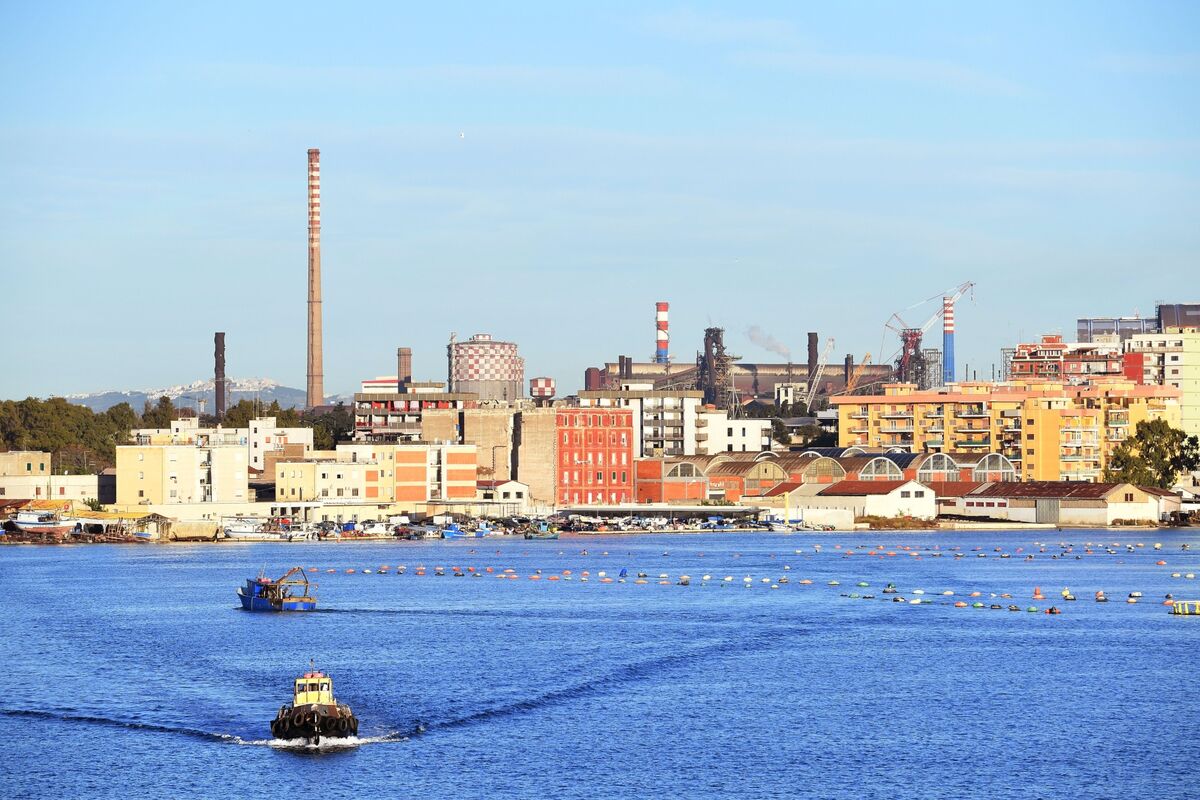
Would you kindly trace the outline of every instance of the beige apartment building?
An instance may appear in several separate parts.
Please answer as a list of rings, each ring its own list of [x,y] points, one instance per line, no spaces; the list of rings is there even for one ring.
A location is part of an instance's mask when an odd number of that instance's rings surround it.
[[[905,452],[963,454],[977,458],[995,452],[1011,462],[1022,480],[1098,481],[1112,452],[1142,420],[1164,419],[1173,426],[1180,426],[1180,391],[1173,386],[1143,386],[1119,377],[1080,386],[1048,381],[980,382],[954,384],[941,391],[920,391],[912,384],[886,384],[882,395],[839,397],[832,400],[839,412],[839,445],[897,449]]]
[[[1126,354],[1138,354],[1143,381],[1147,385],[1171,386],[1180,390],[1180,427],[1190,435],[1200,435],[1200,332],[1192,329],[1168,329],[1167,333],[1135,334],[1126,341]]]
[[[248,455],[245,445],[236,441],[217,440],[202,444],[143,444],[117,447],[117,504],[122,505],[164,505],[206,503],[246,503],[254,500],[248,488]]]
[[[477,448],[473,445],[426,443],[357,443],[338,445],[334,452],[316,452],[313,459],[277,462],[275,466],[276,501],[281,503],[300,502],[330,502],[362,500],[370,502],[411,504],[433,502],[458,502],[472,500],[476,497]]]

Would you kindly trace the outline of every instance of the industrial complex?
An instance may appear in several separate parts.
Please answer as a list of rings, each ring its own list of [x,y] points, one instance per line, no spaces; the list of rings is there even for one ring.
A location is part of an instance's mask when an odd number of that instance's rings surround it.
[[[654,330],[654,354],[643,362],[622,354],[600,365],[581,366],[582,390],[560,398],[553,378],[527,375],[519,344],[485,332],[449,333],[444,364],[421,364],[409,346],[396,348],[395,373],[363,378],[352,403],[353,433],[327,450],[315,450],[311,427],[280,427],[272,417],[255,418],[245,428],[226,428],[225,333],[214,336],[215,421],[204,427],[195,418],[175,420],[167,429],[133,430],[103,493],[101,477],[55,481],[47,453],[0,453],[0,501],[80,500],[102,494],[115,512],[142,511],[207,525],[232,514],[342,522],[404,514],[546,514],[568,510],[623,516],[677,506],[736,507],[789,521],[850,526],[865,516],[982,517],[1071,524],[1068,509],[1104,505],[1138,520],[1158,521],[1188,499],[1186,486],[1173,496],[1103,483],[1114,452],[1143,421],[1162,421],[1191,435],[1200,434],[1200,304],[1159,303],[1155,317],[1080,317],[1074,343],[1055,333],[1006,348],[995,380],[971,380],[955,362],[955,304],[976,286],[968,280],[894,314],[883,327],[892,344],[874,353],[834,355],[835,340],[808,331],[805,361],[750,362],[730,352],[722,327],[710,326],[690,339],[671,335],[669,301],[647,308],[647,335]],[[308,150],[307,405],[324,407],[319,150]],[[904,318],[928,303],[934,310],[917,323]],[[926,336],[941,323],[941,346],[931,346]],[[1079,495],[1078,482],[1103,487]],[[446,379],[414,380],[414,368],[421,373]]]

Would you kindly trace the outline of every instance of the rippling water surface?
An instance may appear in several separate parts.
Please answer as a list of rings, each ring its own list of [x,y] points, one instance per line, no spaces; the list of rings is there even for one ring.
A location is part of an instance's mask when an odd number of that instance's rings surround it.
[[[0,656],[5,686],[0,705],[0,785],[10,797],[532,797],[643,796],[1049,798],[1196,798],[1200,784],[1195,738],[1200,618],[1173,618],[1160,603],[1167,592],[1200,600],[1200,581],[1170,575],[1200,571],[1200,540],[1189,533],[1076,531],[1027,533],[642,536],[406,543],[0,548]],[[270,740],[268,724],[310,658],[333,675],[338,696],[359,715],[361,740],[348,747],[292,748]],[[234,588],[263,567],[274,577],[293,565],[317,566],[321,612],[293,616],[238,611]],[[1052,599],[1066,586],[1079,597],[1060,616],[952,607],[952,600],[1048,605],[1028,599],[1037,585]],[[921,587],[934,605],[893,604],[877,593],[890,580],[906,593]],[[519,580],[451,576],[453,566],[516,570]],[[1146,543],[1135,552],[1083,554],[1085,541]],[[362,574],[383,565],[407,564],[407,574]],[[614,576],[626,566],[630,582],[601,584],[598,571]],[[1075,543],[1073,554],[1054,560],[1060,539]],[[1106,589],[1113,602],[1093,603],[1096,589]],[[1145,593],[1138,605],[1123,602],[1131,590]],[[673,585],[681,572],[693,576],[691,587]],[[759,580],[787,575],[777,590]],[[1057,544],[1040,554],[1037,539]]]

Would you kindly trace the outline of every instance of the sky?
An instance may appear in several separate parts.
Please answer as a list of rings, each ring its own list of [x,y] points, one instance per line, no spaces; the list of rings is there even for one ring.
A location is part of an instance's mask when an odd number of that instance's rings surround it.
[[[896,312],[917,327],[933,316],[943,289],[974,281],[957,309],[957,359],[988,378],[1001,348],[1051,332],[1072,333],[1077,316],[1153,313],[1156,301],[1200,301],[1200,3],[1094,2],[602,3],[4,3],[0,9],[0,268],[3,284],[0,398],[172,385],[212,376],[213,331],[227,332],[228,374],[305,386],[306,149],[321,148],[326,393],[355,392],[360,379],[394,373],[396,346],[412,346],[416,379],[445,379],[445,342],[480,332],[519,343],[528,376],[554,376],[561,394],[577,390],[586,366],[654,353],[654,301],[670,301],[672,357],[688,364],[709,325],[725,327],[728,349],[748,360],[779,360],[747,335],[754,326],[804,358],[806,331],[835,339],[832,360],[892,357],[899,345],[884,324]]]

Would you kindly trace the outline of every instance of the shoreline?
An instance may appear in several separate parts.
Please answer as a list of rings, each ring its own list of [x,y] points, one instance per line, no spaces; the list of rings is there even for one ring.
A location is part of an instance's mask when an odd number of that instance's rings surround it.
[[[753,530],[716,531],[700,529],[651,530],[624,530],[564,532],[559,539],[528,540],[521,536],[485,537],[455,537],[448,539],[419,539],[417,543],[445,543],[458,541],[477,543],[504,541],[559,541],[608,536],[678,535],[689,536],[712,534],[733,538],[747,534],[781,536],[885,534],[916,535],[969,532],[1000,533],[1050,531],[1127,531],[1132,532],[1189,530],[1192,526],[1076,526],[1045,523],[998,523],[950,522],[927,528],[880,528],[858,527],[853,529],[777,531]],[[165,545],[202,545],[227,546],[265,544],[293,545],[304,544],[343,544],[392,542],[398,544],[415,541],[395,536],[370,536],[317,540],[273,541],[177,537],[154,540],[143,539],[119,541],[39,541],[0,535],[0,546],[59,546],[78,547],[100,545],[160,546]]]

